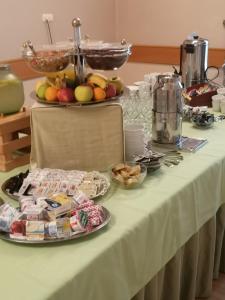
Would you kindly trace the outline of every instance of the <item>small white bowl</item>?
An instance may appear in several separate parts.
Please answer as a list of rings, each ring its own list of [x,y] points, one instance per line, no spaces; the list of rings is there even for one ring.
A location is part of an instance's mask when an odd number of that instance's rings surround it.
[[[223,88],[221,88],[217,89],[217,94],[224,95],[225,95],[225,87]]]
[[[217,95],[212,96],[212,107],[214,112],[220,112],[221,109],[220,104],[223,101],[225,101],[225,96],[221,94],[217,94]]]
[[[222,100],[220,103],[220,107],[221,113],[225,114],[225,100]]]

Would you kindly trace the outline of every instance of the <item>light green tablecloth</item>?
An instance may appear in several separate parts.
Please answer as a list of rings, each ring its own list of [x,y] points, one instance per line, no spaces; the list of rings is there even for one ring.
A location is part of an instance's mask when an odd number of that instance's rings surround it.
[[[184,160],[180,165],[173,168],[162,167],[158,172],[148,176],[142,187],[135,190],[123,190],[113,186],[109,192],[100,202],[111,211],[112,219],[108,227],[89,237],[65,243],[48,246],[26,246],[0,241],[0,260],[1,272],[0,295],[3,300],[42,300],[46,299],[53,300],[87,300],[91,299],[104,300],[130,300],[169,260],[184,243],[208,220],[215,214],[221,203],[225,202],[225,174],[225,122],[215,124],[214,128],[206,130],[199,130],[192,128],[190,124],[184,123],[183,130],[185,135],[196,137],[208,137],[209,143],[195,154],[185,153]],[[14,173],[18,173],[18,169],[10,173],[1,173],[1,181]]]

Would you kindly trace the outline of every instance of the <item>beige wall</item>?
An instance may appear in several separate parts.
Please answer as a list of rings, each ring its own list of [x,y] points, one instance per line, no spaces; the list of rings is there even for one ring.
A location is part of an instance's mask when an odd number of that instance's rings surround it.
[[[222,24],[223,20],[225,17],[225,0],[172,0],[168,1],[162,0],[115,0],[116,4],[116,36],[118,40],[124,37],[132,43],[155,45],[166,45],[177,46],[181,44],[188,34],[194,31],[198,33],[200,37],[208,38],[210,47],[225,48],[225,29]]]
[[[102,39],[107,41],[114,40],[120,40],[124,38],[133,43],[155,45],[168,45],[179,46],[190,32],[195,31],[201,36],[207,38],[211,47],[225,48],[225,29],[222,24],[223,19],[225,19],[225,0],[191,0],[187,1],[181,0],[174,0],[170,1],[160,0],[155,1],[145,0],[68,0],[61,1],[57,0],[46,0],[32,1],[22,0],[18,1],[14,0],[10,0],[1,3],[1,13],[0,30],[1,46],[0,59],[6,59],[20,56],[20,44],[27,39],[31,39],[36,44],[48,43],[48,38],[46,28],[41,19],[42,13],[54,13],[54,20],[52,27],[53,36],[56,41],[64,40],[73,35],[71,20],[78,15],[82,20],[82,34],[88,34],[94,39]],[[132,84],[133,82],[143,80],[144,74],[151,72],[166,72],[172,70],[171,66],[165,65],[142,64],[134,63],[128,63],[116,72],[123,79],[126,84]],[[26,95],[26,104],[31,101],[29,96],[34,86],[36,80],[24,82]]]
[[[79,16],[82,21],[82,34],[88,34],[94,39],[114,40],[115,36],[115,5],[114,0],[40,0],[36,1],[32,0],[8,0],[6,1],[1,1],[0,35],[1,45],[0,60],[15,58],[20,57],[20,48],[23,42],[28,39],[32,40],[34,44],[41,44],[48,43],[48,38],[46,26],[42,21],[41,17],[43,13],[53,13],[54,17],[54,21],[51,26],[53,37],[55,41],[62,41],[73,36],[73,31],[71,23],[72,19]]]

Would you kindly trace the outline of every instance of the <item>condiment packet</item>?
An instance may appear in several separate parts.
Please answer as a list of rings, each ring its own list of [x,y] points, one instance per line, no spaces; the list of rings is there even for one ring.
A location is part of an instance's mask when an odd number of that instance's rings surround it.
[[[10,227],[12,223],[15,219],[19,218],[20,214],[15,208],[6,203],[0,206],[0,230],[5,232],[9,232],[10,231]]]
[[[56,220],[57,232],[57,237],[60,238],[67,238],[71,236],[70,221],[70,219],[68,218],[60,218]]]
[[[44,222],[42,221],[27,221],[26,224],[26,234],[27,240],[44,240]]]

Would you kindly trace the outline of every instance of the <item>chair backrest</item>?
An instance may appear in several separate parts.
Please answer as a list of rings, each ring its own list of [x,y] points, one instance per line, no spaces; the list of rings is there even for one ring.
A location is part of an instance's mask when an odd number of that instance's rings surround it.
[[[113,104],[102,105],[55,107],[37,107],[32,109],[31,114],[31,168],[58,168],[68,170],[72,169],[106,171],[109,166],[124,160],[123,113],[120,104]]]

